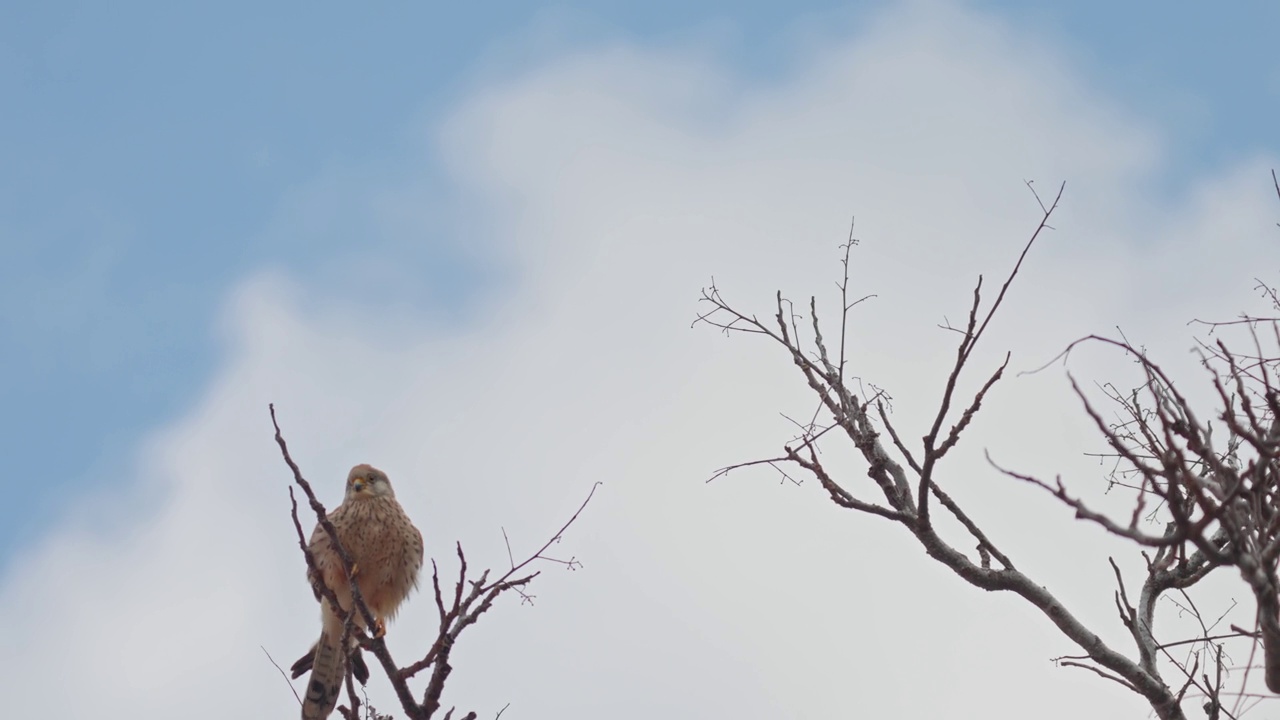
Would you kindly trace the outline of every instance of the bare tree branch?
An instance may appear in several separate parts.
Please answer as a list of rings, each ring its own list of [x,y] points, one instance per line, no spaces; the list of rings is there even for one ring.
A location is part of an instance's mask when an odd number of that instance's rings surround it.
[[[393,661],[383,637],[365,632],[364,628],[375,626],[374,617],[361,594],[352,569],[354,564],[328,519],[326,512],[290,454],[276,418],[274,404],[269,409],[276,440],[284,460],[292,472],[294,483],[304,491],[317,518],[318,526],[324,528],[343,563],[351,585],[353,608],[347,610],[341,647],[348,648],[350,638],[355,638],[361,647],[373,653],[391,684],[406,716],[412,720],[427,720],[439,712],[445,684],[451,672],[450,653],[463,630],[477,621],[504,592],[515,590],[526,602],[532,598],[521,590],[540,573],[519,574],[536,560],[547,560],[575,569],[581,565],[576,559],[565,561],[548,557],[544,553],[561,538],[579,517],[601,483],[595,483],[586,498],[559,530],[536,551],[491,582],[489,569],[474,579],[469,577],[467,561],[460,544],[454,545],[460,567],[451,602],[446,605],[442,594],[436,562],[432,560],[432,583],[439,617],[438,634],[423,659],[402,668]],[[326,586],[312,554],[297,513],[297,504],[291,486],[290,493],[292,519],[317,597],[327,599],[334,608],[342,608],[333,589]],[[338,708],[344,716],[356,720],[361,704],[352,682],[353,676],[363,684],[369,673],[356,650],[345,654],[346,673],[344,679],[350,706]],[[429,668],[433,671],[418,702],[407,682],[418,673]],[[293,665],[294,678],[310,669],[311,657],[309,653]],[[354,622],[357,611],[364,620],[363,625]],[[464,718],[474,720],[476,713],[470,712]],[[443,717],[452,717],[452,708]]]
[[[946,491],[940,462],[958,445],[1009,366],[1010,354],[988,375],[966,405],[959,399],[975,349],[1005,301],[1015,278],[1062,200],[1063,185],[1049,203],[1027,182],[1042,215],[992,302],[983,301],[984,277],[976,278],[963,324],[940,326],[960,339],[919,447],[893,420],[882,389],[866,399],[850,374],[848,313],[871,295],[851,302],[850,274],[853,228],[841,248],[839,346],[835,354],[828,349],[816,297],[809,297],[804,318],[781,292],[776,293],[771,323],[731,306],[713,280],[702,294],[703,311],[695,319],[730,334],[762,335],[785,351],[831,422],[796,423],[802,435],[783,447],[783,455],[722,468],[713,478],[739,468],[766,464],[799,486],[799,477],[813,477],[837,505],[888,519],[910,533],[929,556],[975,587],[1014,593],[1038,609],[1085,654],[1057,658],[1059,664],[1084,668],[1142,695],[1161,720],[1184,719],[1183,701],[1198,698],[1209,718],[1236,718],[1264,696],[1251,691],[1249,676],[1255,651],[1261,651],[1266,688],[1280,694],[1280,415],[1280,315],[1244,314],[1232,321],[1192,321],[1210,336],[1196,340],[1198,359],[1217,401],[1209,412],[1193,404],[1164,369],[1121,332],[1118,339],[1093,334],[1070,343],[1053,361],[1031,372],[1039,372],[1086,344],[1119,351],[1136,364],[1141,379],[1129,391],[1107,382],[1088,392],[1068,373],[1070,385],[1107,450],[1088,454],[1110,464],[1106,487],[1133,500],[1121,515],[1102,511],[1058,477],[1050,481],[987,461],[1000,473],[1044,490],[1085,522],[1135,544],[1146,564],[1139,582],[1128,581],[1114,560],[1108,558],[1116,579],[1115,608],[1135,646],[1121,653],[1069,612],[1051,591],[1016,567],[974,516]],[[1213,634],[1236,608],[1234,600],[1208,622],[1192,592],[1216,570],[1232,567],[1256,601],[1255,629]],[[821,446],[846,437],[858,452],[881,497],[873,501],[822,464]],[[961,551],[935,527],[931,502],[936,500],[975,543],[976,559]],[[1172,614],[1191,634],[1163,640],[1156,634],[1156,619]],[[1280,291],[1259,279],[1255,287],[1274,313],[1280,314]],[[1243,665],[1233,665],[1232,654],[1245,645],[1250,659]],[[1243,342],[1228,342],[1231,331],[1244,332]],[[1273,170],[1271,179],[1280,199],[1280,181]],[[881,443],[880,433],[888,432],[891,445]]]

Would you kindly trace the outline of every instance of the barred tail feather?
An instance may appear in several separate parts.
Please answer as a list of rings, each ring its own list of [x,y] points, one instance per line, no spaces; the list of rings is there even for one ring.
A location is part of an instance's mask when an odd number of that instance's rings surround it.
[[[302,708],[302,720],[326,720],[336,705],[344,674],[344,666],[339,637],[334,637],[329,631],[324,631],[316,645],[311,671]]]

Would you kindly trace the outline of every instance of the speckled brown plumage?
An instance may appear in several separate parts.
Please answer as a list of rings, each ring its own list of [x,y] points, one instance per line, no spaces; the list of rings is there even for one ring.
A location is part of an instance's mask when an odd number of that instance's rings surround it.
[[[422,536],[398,504],[386,473],[363,463],[350,470],[343,502],[328,514],[341,543],[354,562],[356,580],[362,596],[376,620],[375,633],[382,634],[387,621],[393,619],[401,603],[415,587],[424,556]],[[351,607],[351,588],[341,560],[324,528],[317,524],[310,541],[310,548],[323,582],[334,592],[343,611],[335,611],[327,600],[322,599],[322,632],[315,646],[302,711],[302,720],[325,720],[334,709],[343,679],[344,666],[341,645],[344,612]],[[355,621],[363,626],[363,619],[357,611]]]

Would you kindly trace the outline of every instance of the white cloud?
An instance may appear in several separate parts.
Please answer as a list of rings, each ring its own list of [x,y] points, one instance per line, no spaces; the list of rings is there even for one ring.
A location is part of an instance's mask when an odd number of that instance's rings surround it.
[[[893,392],[901,425],[918,428],[940,389],[954,339],[935,324],[961,318],[976,274],[985,273],[990,297],[1038,216],[1023,178],[1049,193],[1060,178],[1069,181],[1065,207],[1016,286],[981,362],[1012,346],[1019,371],[1044,363],[1072,338],[1121,323],[1163,332],[1150,341],[1183,350],[1187,313],[1236,312],[1274,214],[1258,164],[1198,182],[1185,203],[1165,207],[1141,191],[1164,152],[1157,134],[1076,78],[1067,62],[994,19],[935,2],[893,8],[851,38],[814,44],[788,79],[757,88],[697,54],[622,45],[579,52],[477,89],[438,134],[451,172],[468,192],[467,210],[490,218],[491,256],[512,263],[514,283],[468,328],[399,327],[342,298],[362,288],[304,288],[273,272],[247,279],[227,305],[227,363],[187,417],[140,449],[140,479],[119,498],[96,498],[14,565],[0,592],[0,667],[14,715],[121,717],[288,716],[295,702],[257,646],[286,665],[311,643],[317,625],[284,501],[288,476],[271,440],[265,403],[275,401],[296,457],[331,506],[348,466],[367,460],[385,468],[445,569],[460,539],[475,565],[503,563],[502,526],[521,550],[545,539],[598,479],[605,485],[562,549],[586,564],[573,575],[547,566],[533,608],[505,602],[468,633],[457,652],[449,699],[486,714],[513,703],[506,717],[836,717],[933,717],[972,707],[988,717],[1083,717],[1142,711],[1123,690],[1047,662],[1073,649],[1028,607],[974,590],[927,562],[907,536],[884,522],[835,510],[815,486],[781,487],[765,472],[702,484],[714,466],[776,451],[788,430],[775,413],[810,407],[784,356],[763,344],[688,328],[698,290],[714,273],[728,296],[765,314],[774,290],[831,295],[837,248],[852,212],[858,215],[857,286],[881,296],[856,315],[851,346],[858,373]],[[1092,552],[1111,547],[1051,504],[985,469],[981,449],[1032,470],[1092,472],[1063,441],[1089,438],[1058,370],[1009,380],[994,396],[947,482],[1015,551],[1017,559],[1119,644],[1107,569]],[[389,637],[399,658],[425,651],[433,610],[428,593],[412,599]],[[375,689],[374,702],[389,711],[391,696]],[[851,465],[850,486],[868,492]]]

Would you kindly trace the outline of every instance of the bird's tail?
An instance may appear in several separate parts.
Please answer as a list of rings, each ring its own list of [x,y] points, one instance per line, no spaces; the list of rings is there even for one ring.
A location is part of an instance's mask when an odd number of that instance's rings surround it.
[[[311,672],[307,685],[301,716],[303,720],[325,720],[332,712],[337,702],[345,670],[341,649],[340,637],[335,636],[332,632],[325,629],[315,647]]]

